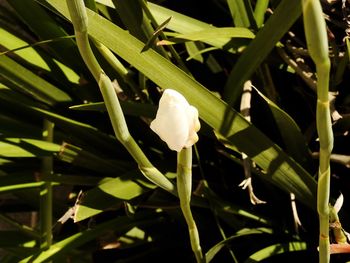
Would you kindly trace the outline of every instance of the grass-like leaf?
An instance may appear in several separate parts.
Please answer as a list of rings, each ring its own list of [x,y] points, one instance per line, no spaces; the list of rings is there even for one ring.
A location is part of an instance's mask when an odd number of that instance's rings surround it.
[[[231,106],[237,101],[242,91],[243,83],[249,79],[260,65],[264,61],[276,44],[289,29],[293,24],[301,15],[301,5],[299,1],[289,0],[285,0],[280,2],[274,13],[267,21],[263,28],[258,31],[254,40],[250,43],[236,63],[230,74],[225,86],[225,98]]]
[[[116,218],[106,222],[102,223],[91,229],[86,230],[73,235],[51,246],[49,250],[44,251],[40,254],[31,256],[20,261],[21,263],[30,262],[34,263],[45,262],[49,260],[53,260],[67,253],[73,249],[78,247],[114,228],[118,229],[119,232],[123,232],[130,229],[134,226],[140,226],[148,224],[154,224],[159,220],[153,216],[155,214],[151,215],[142,213],[138,213],[132,219],[127,216],[116,217]]]
[[[21,92],[29,95],[35,98],[40,101],[50,105],[54,105],[58,103],[67,103],[71,101],[71,98],[65,93],[61,90],[51,84],[27,69],[21,65],[5,55],[0,56],[0,75],[15,85],[16,88]]]
[[[307,170],[310,171],[312,164],[311,152],[307,145],[307,142],[299,127],[292,118],[292,117],[270,100],[266,96],[256,89],[255,89],[259,96],[266,102],[270,109],[278,127],[284,143],[288,154],[292,157]]]
[[[141,181],[142,176],[139,172],[135,170],[134,172],[131,172],[119,177],[111,179],[86,192],[78,206],[74,217],[74,221],[77,222],[85,219],[100,213],[111,207],[118,207],[124,201],[130,200],[150,190],[155,188],[156,186],[148,183],[148,188],[141,184],[137,182],[137,180]]]
[[[272,234],[272,230],[267,228],[259,228],[255,229],[246,229],[245,231],[241,231],[241,233],[238,233],[221,241],[213,246],[213,247],[209,249],[205,256],[206,260],[206,263],[209,263],[221,249],[228,245],[228,244],[234,240],[239,238],[240,237],[254,235]]]
[[[177,34],[173,37],[166,40],[159,41],[157,44],[160,45],[166,45],[178,43],[182,43],[188,41],[195,41],[210,42],[213,40],[223,39],[223,43],[227,38],[228,40],[225,44],[215,45],[215,47],[220,48],[224,48],[230,42],[232,38],[240,38],[253,39],[255,36],[251,31],[245,28],[235,27],[224,27],[222,28],[208,28],[208,29],[190,33],[186,34]]]
[[[10,158],[17,157],[38,157],[51,156],[55,153],[59,152],[60,148],[60,145],[44,141],[32,139],[20,138],[5,138],[0,141],[0,156],[5,157],[12,157]]]
[[[291,252],[303,251],[307,249],[307,245],[306,242],[297,241],[293,241],[293,242],[275,244],[264,248],[256,252],[249,257],[245,262],[246,263],[250,263],[263,261],[264,260],[275,255]]]
[[[50,15],[46,13],[44,9],[34,1],[28,1],[14,0],[8,2],[14,9],[16,13],[22,20],[41,40],[45,40],[68,36],[64,29],[57,24]],[[81,73],[85,66],[82,60],[78,55],[79,53],[77,47],[72,39],[66,39],[59,42],[54,42],[47,44],[51,49],[58,59],[65,62],[77,72]],[[71,59],[72,55],[76,55],[76,59],[73,60]]]

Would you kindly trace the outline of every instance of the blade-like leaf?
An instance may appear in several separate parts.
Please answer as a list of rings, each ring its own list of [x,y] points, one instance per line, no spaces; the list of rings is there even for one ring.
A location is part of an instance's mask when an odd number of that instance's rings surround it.
[[[27,258],[20,261],[21,263],[30,262],[34,263],[45,262],[56,259],[56,258],[65,254],[95,238],[112,229],[116,229],[120,232],[122,232],[132,228],[134,226],[141,226],[147,224],[154,224],[159,220],[153,216],[137,213],[133,219],[127,216],[117,217],[109,221],[102,223],[91,229],[91,228],[73,235],[63,240],[58,242],[51,246],[49,250],[44,251],[38,255],[35,255]]]
[[[255,89],[259,96],[266,102],[270,109],[272,113],[278,127],[284,143],[287,150],[287,153],[306,169],[310,170],[312,163],[311,152],[307,145],[306,140],[299,127],[291,117],[263,94],[259,90]]]
[[[61,160],[83,168],[95,171],[100,174],[108,174],[117,175],[121,173],[125,172],[133,168],[133,163],[120,160],[109,160],[105,158],[100,157],[93,153],[82,149],[82,148],[72,145],[73,144],[64,143],[61,147],[58,157]]]
[[[139,173],[139,171],[134,171],[136,172],[129,173],[117,178],[112,179],[99,185],[99,186],[88,191],[84,194],[82,199],[78,206],[74,217],[74,221],[77,222],[93,216],[106,210],[107,208],[119,206],[123,201],[130,200],[146,192],[151,188],[155,188],[156,186],[148,184],[150,188],[145,187],[134,181],[137,179],[141,180],[142,177]]]
[[[0,56],[0,75],[6,79],[14,84],[21,93],[27,94],[37,99],[50,105],[53,105],[57,103],[67,103],[71,101],[71,98],[65,93],[40,77],[36,75],[32,72],[28,70],[21,65],[5,55]]]
[[[263,228],[259,228],[257,229],[246,229],[246,230],[236,234],[223,240],[216,244],[211,248],[208,251],[205,255],[206,261],[207,263],[211,262],[211,261],[220,250],[228,244],[234,240],[238,238],[243,236],[267,234],[272,234],[272,230],[271,229]]]
[[[255,36],[251,31],[245,28],[234,27],[224,27],[222,28],[212,28],[186,34],[177,34],[173,37],[166,40],[159,41],[157,44],[160,45],[166,44],[165,45],[178,43],[182,43],[188,41],[197,41],[210,42],[213,40],[223,39],[224,42],[227,38],[229,41],[220,45],[215,45],[215,47],[220,48],[224,48],[230,42],[232,38],[242,38],[253,39]]]
[[[54,39],[55,38],[64,37],[68,35],[64,30],[64,29],[57,24],[50,15],[46,13],[44,9],[34,1],[12,0],[8,2],[14,9],[16,13],[29,28],[42,40]],[[69,64],[77,72],[81,73],[85,66],[82,60],[78,55],[79,53],[77,47],[72,39],[66,39],[59,42],[48,43],[48,46],[52,49],[54,53],[60,60],[65,62]],[[71,59],[73,55],[77,59]]]
[[[38,157],[51,156],[55,153],[59,152],[60,148],[60,145],[53,143],[48,142],[39,140],[22,138],[8,138],[0,140],[0,156],[5,157],[12,157],[10,158],[17,157]]]
[[[256,25],[250,1],[242,0],[227,0],[227,3],[231,13],[235,26],[248,28],[251,27],[256,27]]]
[[[58,61],[54,60],[45,53],[44,52],[40,52],[33,47],[53,42],[58,42],[64,40],[68,38],[72,38],[72,36],[62,37],[54,39],[42,41],[37,42],[33,44],[26,42],[10,32],[0,27],[0,33],[1,37],[0,44],[4,47],[8,49],[7,51],[0,53],[1,56],[8,53],[14,53],[29,63],[44,70],[48,71],[52,70],[46,61],[48,60],[53,61],[55,65],[59,67],[59,70],[64,73],[64,77],[75,83],[78,83],[79,77],[77,74],[68,67]],[[54,74],[61,75],[57,74],[58,70],[55,70]]]
[[[150,118],[154,118],[156,115],[157,107],[154,105],[144,103],[140,103],[129,101],[120,101],[121,106],[125,115],[137,116],[141,116]],[[70,109],[75,110],[99,111],[106,111],[106,108],[104,102],[99,102],[95,103],[92,103],[79,105],[71,106]]]
[[[0,108],[7,111],[10,110],[14,113],[19,114],[22,118],[25,117],[33,119],[35,118],[39,118],[39,120],[45,118],[53,122],[62,129],[67,132],[71,135],[75,136],[76,142],[81,142],[81,140],[86,140],[85,145],[87,142],[87,147],[94,149],[101,147],[105,150],[116,151],[120,145],[118,144],[116,139],[98,130],[97,128],[85,123],[80,122],[55,113],[45,109],[37,107],[29,103],[27,99],[25,104],[22,100],[18,101],[18,96],[12,92],[7,89],[0,89]]]
[[[301,5],[300,1],[288,0],[282,0],[271,17],[267,21],[264,27],[257,33],[255,38],[244,51],[234,66],[225,85],[225,91],[224,95],[227,102],[232,106],[237,100],[242,91],[243,83],[249,79],[269,54],[276,44],[289,29],[293,24],[301,15]]]
[[[118,0],[113,0],[114,5],[123,23],[131,34],[136,37],[140,40],[144,42],[148,41],[147,40],[147,36],[142,25],[143,23],[143,13],[142,8],[139,2],[140,1]]]
[[[303,251],[307,249],[307,246],[306,242],[294,241],[295,242],[284,243],[280,243],[269,246],[256,252],[248,258],[245,262],[246,263],[260,262],[272,256],[284,253],[300,251]]]

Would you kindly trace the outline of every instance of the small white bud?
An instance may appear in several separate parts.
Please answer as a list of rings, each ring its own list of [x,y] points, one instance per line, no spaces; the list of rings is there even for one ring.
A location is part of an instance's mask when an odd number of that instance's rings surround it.
[[[175,151],[180,152],[182,148],[191,146],[198,141],[198,137],[197,133],[200,128],[200,124],[198,116],[198,110],[189,104],[183,95],[176,91],[171,89],[166,89],[163,94],[159,102],[159,106],[156,117],[151,123],[150,128],[164,141],[165,141],[170,149]]]

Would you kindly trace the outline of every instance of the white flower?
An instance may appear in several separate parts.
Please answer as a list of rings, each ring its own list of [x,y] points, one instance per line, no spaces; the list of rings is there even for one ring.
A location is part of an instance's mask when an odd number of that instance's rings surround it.
[[[198,137],[197,133],[200,129],[200,125],[198,117],[198,110],[189,104],[183,95],[176,91],[171,89],[166,89],[163,94],[159,102],[159,106],[156,117],[151,123],[150,127],[154,132],[158,134],[161,139],[166,142],[169,148],[178,152],[180,152],[182,148],[191,146],[198,141]]]

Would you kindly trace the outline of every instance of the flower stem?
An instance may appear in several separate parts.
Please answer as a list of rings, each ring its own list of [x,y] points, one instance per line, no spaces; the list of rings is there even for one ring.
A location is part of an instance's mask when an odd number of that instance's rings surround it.
[[[106,75],[96,59],[93,53],[89,42],[87,30],[88,30],[88,20],[83,0],[67,0],[67,4],[72,22],[73,24],[76,37],[76,41],[81,55],[83,59],[99,86],[110,118],[113,129],[118,140],[122,143],[138,164],[141,171],[145,177],[158,186],[171,193],[176,194],[175,187],[172,182],[167,179],[159,170],[155,168],[147,158],[141,149],[130,134],[116,93],[112,83],[108,76]]]
[[[198,263],[204,262],[202,251],[200,244],[200,240],[198,230],[194,219],[191,211],[190,204],[192,188],[192,147],[187,148],[183,148],[178,154],[177,175],[177,188],[180,201],[180,206],[188,227],[191,245],[191,247],[195,255],[196,259]]]
[[[330,262],[329,227],[329,206],[330,184],[330,157],[333,146],[333,135],[332,130],[329,97],[329,86],[330,64],[328,45],[328,41],[325,22],[320,1],[316,0],[303,0],[303,6],[304,24],[305,32],[309,53],[316,65],[317,81],[317,105],[316,120],[320,146],[318,183],[317,200],[317,209],[319,216],[319,225],[320,229],[319,244],[319,262],[326,263]]]

